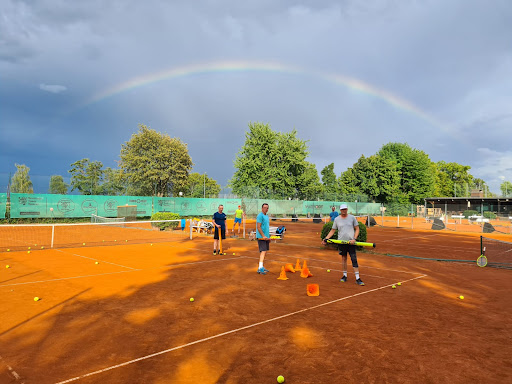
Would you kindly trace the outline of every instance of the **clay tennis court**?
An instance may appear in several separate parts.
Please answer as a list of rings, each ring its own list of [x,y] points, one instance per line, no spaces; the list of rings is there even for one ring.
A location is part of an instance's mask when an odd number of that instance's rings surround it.
[[[171,241],[135,244],[111,237],[107,246],[99,243],[53,249],[2,251],[0,255],[0,383],[275,383],[277,375],[283,375],[287,383],[502,383],[512,380],[512,331],[509,325],[512,314],[512,276],[509,270],[477,267],[475,263],[456,263],[386,256],[390,254],[430,258],[476,259],[481,249],[478,234],[376,227],[368,228],[368,241],[378,244],[372,253],[358,252],[363,287],[356,285],[350,264],[348,283],[340,283],[340,258],[335,250],[320,246],[321,224],[298,224],[290,226],[283,240],[272,242],[265,264],[271,272],[265,276],[256,274],[258,253],[255,241],[228,238],[224,243],[226,255],[212,256],[212,237],[175,238]],[[314,276],[304,280],[298,273],[287,273],[288,281],[277,280],[282,264],[295,262],[305,260]],[[319,297],[306,296],[307,283],[320,284]],[[491,234],[496,238],[512,242],[512,236]],[[400,287],[391,290],[391,284],[402,282]]]

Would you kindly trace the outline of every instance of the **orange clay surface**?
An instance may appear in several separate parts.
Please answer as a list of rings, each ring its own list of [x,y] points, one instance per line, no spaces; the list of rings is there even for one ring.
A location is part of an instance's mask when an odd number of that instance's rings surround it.
[[[226,256],[212,256],[213,238],[202,234],[193,240],[175,237],[175,241],[140,244],[123,243],[41,250],[0,252],[0,383],[149,383],[153,384],[174,383],[275,383],[279,374],[289,383],[512,383],[512,326],[512,271],[478,267],[473,263],[440,262],[384,256],[389,253],[419,257],[475,260],[480,253],[479,234],[375,227],[368,229],[368,241],[378,244],[370,253],[358,251],[361,276],[366,286],[357,286],[349,260],[348,281],[340,284],[341,262],[335,248],[320,245],[321,224],[289,224],[283,240],[272,242],[265,263],[268,275],[257,275],[258,253],[257,242],[227,237],[223,244]],[[278,280],[282,265],[295,262],[306,260],[313,277],[301,278],[300,271],[286,273],[288,281]],[[320,296],[307,296],[307,284],[319,284]],[[485,235],[512,242],[512,235]]]

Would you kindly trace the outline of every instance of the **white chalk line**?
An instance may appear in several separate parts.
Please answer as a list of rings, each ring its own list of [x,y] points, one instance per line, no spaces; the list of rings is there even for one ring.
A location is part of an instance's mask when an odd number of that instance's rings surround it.
[[[337,299],[310,307],[306,308],[283,315],[232,330],[221,333],[216,335],[201,339],[175,347],[137,358],[132,360],[95,371],[56,383],[57,384],[63,384],[75,381],[87,377],[132,364],[140,361],[145,360],[161,355],[177,350],[224,336],[272,322],[298,314],[345,300],[379,290],[392,286],[392,283],[387,285],[383,286]],[[403,281],[403,283],[426,277],[426,275],[419,276]]]
[[[233,257],[231,258],[219,259],[204,261],[191,262],[185,263],[175,264],[169,267],[160,267],[144,269],[132,269],[128,271],[120,271],[96,274],[77,276],[68,277],[35,281],[26,282],[6,284],[0,285],[0,287],[14,286],[19,285],[34,284],[41,283],[58,281],[76,279],[93,277],[116,274],[136,272],[147,271],[155,269],[171,269],[178,266],[198,264],[214,262],[240,259],[240,257]]]
[[[75,254],[77,253],[68,252],[58,249],[54,249],[55,251],[67,254],[70,254],[74,256],[91,260],[97,261],[99,262],[100,261],[103,263],[112,265],[120,267],[129,269],[136,270],[136,268],[129,267],[124,265],[114,263],[102,260],[96,258],[88,257],[83,255]]]

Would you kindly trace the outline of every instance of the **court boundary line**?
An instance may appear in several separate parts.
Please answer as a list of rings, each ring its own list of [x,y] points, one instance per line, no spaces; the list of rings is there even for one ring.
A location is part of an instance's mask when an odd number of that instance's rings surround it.
[[[286,314],[238,328],[215,335],[194,341],[175,347],[167,349],[118,364],[95,371],[91,372],[69,379],[55,383],[56,384],[63,384],[75,381],[98,374],[125,366],[161,355],[190,346],[215,339],[224,336],[272,322],[298,314],[339,302],[355,297],[380,290],[390,287],[393,284],[388,284],[383,286],[366,291],[347,296],[316,305]],[[404,283],[426,277],[428,275],[422,275],[403,281]]]
[[[20,285],[33,284],[57,281],[75,279],[92,277],[108,275],[124,273],[138,272],[143,271],[148,271],[154,269],[171,269],[177,266],[189,265],[205,263],[213,262],[230,260],[234,260],[242,258],[242,256],[229,258],[209,260],[176,264],[170,266],[166,266],[144,269],[134,269],[127,271],[121,271],[109,272],[100,274],[88,275],[76,276],[45,280],[26,282],[7,284],[1,285],[0,283],[0,288],[3,287]]]
[[[96,261],[101,261],[102,263],[109,264],[120,267],[130,269],[136,270],[137,268],[130,267],[119,264],[114,263],[106,261],[101,260],[96,258],[93,258],[85,256],[70,252],[67,252],[60,249],[51,249],[65,254],[69,254],[78,257]]]

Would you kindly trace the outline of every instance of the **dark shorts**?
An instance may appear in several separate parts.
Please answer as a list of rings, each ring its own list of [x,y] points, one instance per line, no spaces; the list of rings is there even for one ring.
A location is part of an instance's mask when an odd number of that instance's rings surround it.
[[[262,240],[258,239],[258,247],[260,252],[266,251],[270,250],[269,249],[270,240]]]
[[[352,265],[354,268],[358,268],[358,265],[356,253],[356,247],[355,245],[347,244],[339,244],[338,246],[339,254],[342,256],[346,256],[348,252],[348,255],[349,253],[351,259]]]
[[[218,229],[219,228],[215,227],[214,235],[214,239],[219,239]],[[222,239],[225,239],[226,237],[225,228],[221,228],[221,233]]]

